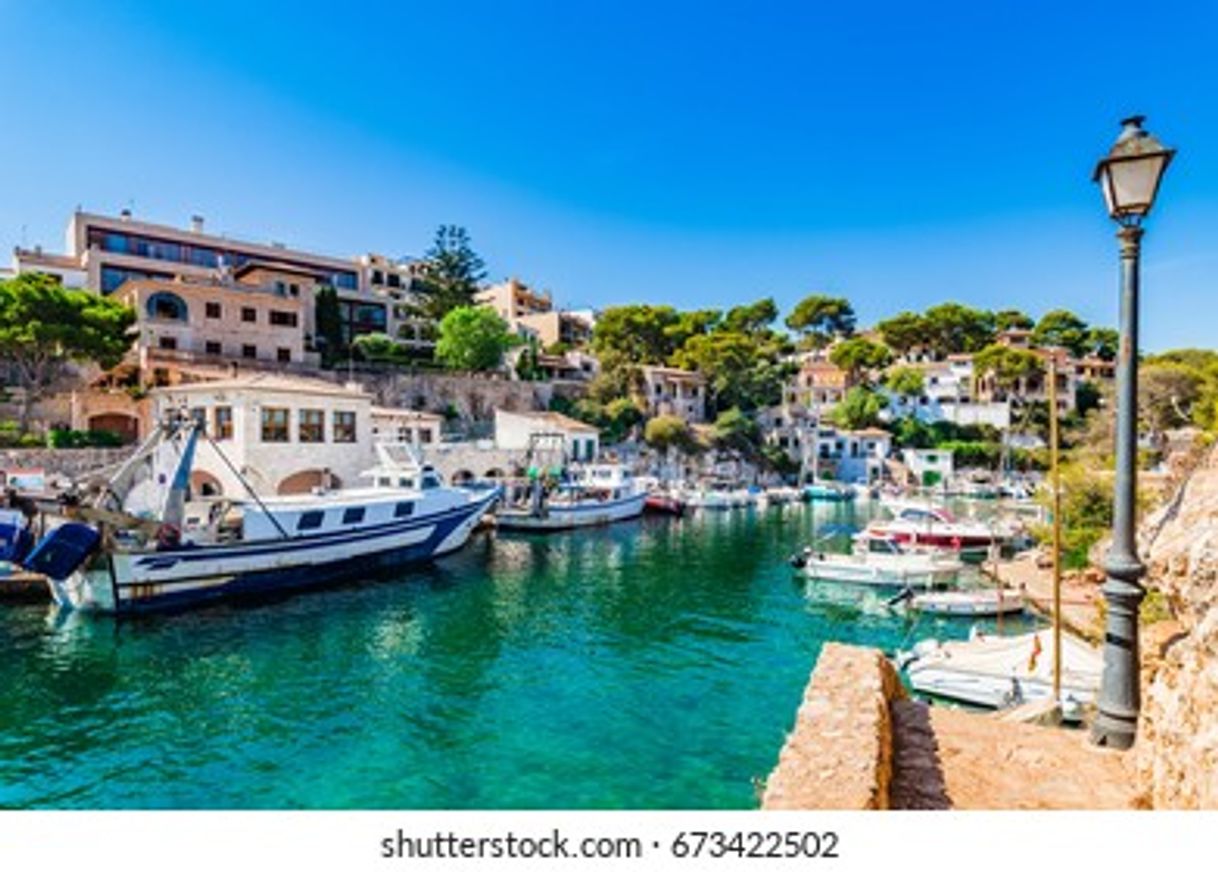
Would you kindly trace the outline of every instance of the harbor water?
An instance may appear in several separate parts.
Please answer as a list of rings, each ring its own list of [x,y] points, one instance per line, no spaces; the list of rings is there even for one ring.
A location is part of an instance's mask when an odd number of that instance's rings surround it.
[[[757,805],[757,783],[772,769],[822,643],[834,640],[896,650],[927,636],[965,637],[971,622],[911,618],[887,610],[877,595],[825,584],[808,586],[786,559],[817,530],[865,521],[866,506],[816,505],[701,514],[685,519],[648,518],[603,528],[550,535],[477,534],[464,550],[404,576],[256,603],[129,620],[57,612],[46,605],[0,607],[0,808],[749,808]]]

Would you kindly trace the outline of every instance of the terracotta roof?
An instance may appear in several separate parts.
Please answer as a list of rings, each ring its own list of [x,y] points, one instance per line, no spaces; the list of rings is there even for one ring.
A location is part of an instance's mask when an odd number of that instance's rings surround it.
[[[846,431],[848,434],[858,436],[871,436],[891,438],[892,434],[888,431],[880,428],[870,427],[851,431]]]
[[[704,380],[704,376],[700,373],[688,370],[672,367],[650,365],[646,365],[641,368],[646,373],[655,373],[660,375],[693,380]]]

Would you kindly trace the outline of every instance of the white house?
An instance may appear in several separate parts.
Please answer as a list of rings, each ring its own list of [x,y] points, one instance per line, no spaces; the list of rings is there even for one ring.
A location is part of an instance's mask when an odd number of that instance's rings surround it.
[[[438,444],[441,438],[442,416],[430,413],[408,409],[373,406],[370,411],[370,421],[373,440],[409,443],[417,447],[423,447]]]
[[[495,448],[507,450],[524,450],[536,445],[540,450],[561,448],[565,458],[574,461],[593,461],[599,452],[599,431],[592,426],[556,412],[512,412],[502,409],[495,409]]]
[[[954,456],[951,450],[935,449],[917,449],[907,448],[902,451],[903,460],[915,485],[925,487],[934,487],[950,479],[954,473]]]
[[[185,384],[151,391],[154,415],[158,420],[168,411],[182,408],[204,422],[208,439],[200,440],[190,483],[201,493],[240,497],[249,496],[245,482],[260,495],[303,493],[317,486],[338,487],[360,485],[360,473],[374,465],[372,397],[358,387],[343,387],[322,381],[263,374],[256,374],[225,380]]]
[[[819,462],[826,464],[835,479],[853,483],[872,483],[883,478],[886,463],[892,452],[892,435],[881,428],[866,428],[859,430],[838,430],[828,427],[821,427],[816,433],[816,451]]]

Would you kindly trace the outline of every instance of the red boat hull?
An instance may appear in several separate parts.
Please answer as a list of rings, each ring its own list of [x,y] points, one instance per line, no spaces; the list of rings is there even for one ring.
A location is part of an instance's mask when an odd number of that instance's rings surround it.
[[[646,512],[654,514],[662,514],[674,516],[682,516],[684,509],[684,503],[670,496],[654,495],[648,495],[645,500],[644,507]]]

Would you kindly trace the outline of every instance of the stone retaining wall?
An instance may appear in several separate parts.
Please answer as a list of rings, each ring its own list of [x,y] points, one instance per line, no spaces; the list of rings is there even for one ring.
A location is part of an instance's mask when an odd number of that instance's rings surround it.
[[[778,765],[767,780],[762,800],[763,810],[826,809],[887,809],[893,772],[893,732],[891,703],[906,696],[895,669],[879,650],[827,642],[823,648],[798,712],[795,727],[780,753]]]
[[[41,468],[45,470],[48,478],[59,475],[72,478],[99,468],[115,464],[126,458],[135,449],[130,446],[119,448],[91,448],[57,449],[36,448],[26,449],[0,449],[0,469],[18,468],[22,469]]]

